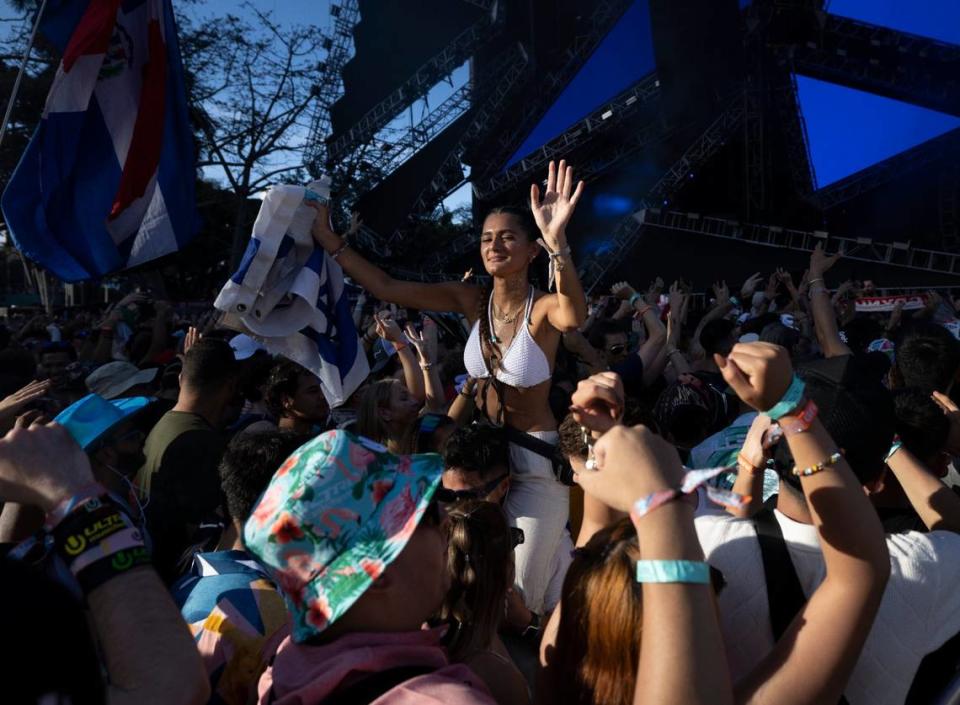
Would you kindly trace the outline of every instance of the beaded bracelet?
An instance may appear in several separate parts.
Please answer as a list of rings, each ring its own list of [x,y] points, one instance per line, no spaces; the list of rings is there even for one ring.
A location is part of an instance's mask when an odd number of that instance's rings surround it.
[[[801,469],[798,467],[793,467],[792,474],[797,477],[807,477],[818,473],[838,463],[842,458],[841,453],[837,451],[831,454],[827,459],[809,467]]]
[[[803,398],[805,389],[805,383],[798,376],[794,375],[788,388],[779,402],[766,411],[762,412],[776,422],[782,417],[788,415],[798,407]]]

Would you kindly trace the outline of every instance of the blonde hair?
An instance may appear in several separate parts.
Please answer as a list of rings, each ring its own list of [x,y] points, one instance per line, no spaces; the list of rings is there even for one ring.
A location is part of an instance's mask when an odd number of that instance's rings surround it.
[[[391,396],[394,385],[400,383],[394,379],[383,379],[371,383],[366,386],[360,404],[357,418],[356,431],[361,435],[382,444],[387,444],[392,438],[389,425],[381,416],[381,410],[390,406]]]

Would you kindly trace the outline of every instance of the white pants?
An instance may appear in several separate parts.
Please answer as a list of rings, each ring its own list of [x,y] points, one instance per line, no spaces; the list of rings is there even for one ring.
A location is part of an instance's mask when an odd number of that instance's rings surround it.
[[[510,442],[511,483],[504,507],[511,525],[522,528],[525,542],[515,549],[517,586],[521,588],[528,608],[540,615],[553,608],[558,595],[557,589],[551,590],[550,600],[553,604],[546,604],[548,586],[562,584],[563,578],[570,561],[569,557],[557,555],[561,550],[569,552],[570,540],[563,541],[569,517],[569,489],[555,478],[551,460]],[[530,432],[532,436],[555,446],[559,433],[551,432]]]

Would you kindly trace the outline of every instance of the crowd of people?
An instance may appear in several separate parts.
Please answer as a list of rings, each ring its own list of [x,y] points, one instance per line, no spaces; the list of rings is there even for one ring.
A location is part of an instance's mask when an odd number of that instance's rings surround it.
[[[370,363],[371,375],[343,404],[331,409],[318,376],[203,315],[133,292],[105,311],[10,317],[0,331],[0,535],[7,634],[24,639],[8,656],[10,702],[499,704],[932,703],[951,686],[960,661],[960,495],[951,487],[960,450],[960,409],[955,402],[960,360],[953,303],[929,294],[924,307],[865,313],[855,305],[875,284],[830,280],[837,259],[818,246],[802,276],[781,270],[749,277],[738,290],[719,280],[700,307],[687,283],[616,281],[602,296],[583,293],[565,230],[584,188],[564,161],[550,166],[545,188],[532,187],[529,206],[494,208],[479,226],[483,275],[436,285],[397,280],[366,260],[332,229],[325,205],[316,201],[313,237],[357,288],[353,320]],[[534,282],[536,263],[548,263],[548,281]]]

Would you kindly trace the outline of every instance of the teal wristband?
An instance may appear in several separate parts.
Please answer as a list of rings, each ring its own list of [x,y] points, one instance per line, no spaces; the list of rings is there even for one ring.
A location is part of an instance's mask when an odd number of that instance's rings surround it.
[[[642,295],[638,292],[636,292],[629,298],[629,305],[633,308],[638,300],[642,299]]]
[[[902,441],[898,437],[894,441],[885,457],[885,462],[889,462],[893,455],[895,455],[898,451],[902,449],[903,445]]]
[[[710,584],[710,579],[709,565],[705,562],[682,560],[638,560],[636,567],[636,581],[640,583],[671,583]]]
[[[762,412],[775,421],[795,410],[799,405],[803,398],[805,387],[805,383],[798,376],[794,375],[790,385],[781,400],[768,410]]]

